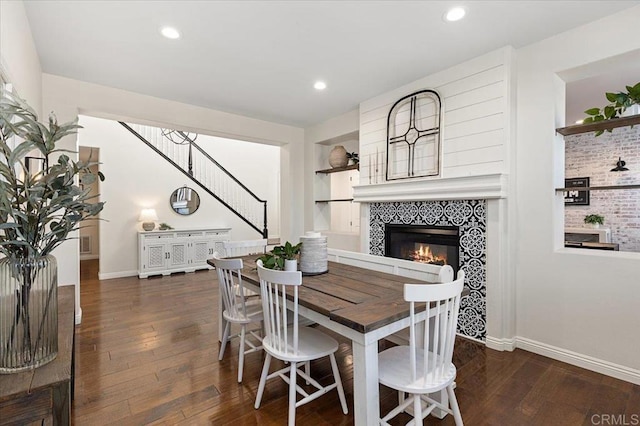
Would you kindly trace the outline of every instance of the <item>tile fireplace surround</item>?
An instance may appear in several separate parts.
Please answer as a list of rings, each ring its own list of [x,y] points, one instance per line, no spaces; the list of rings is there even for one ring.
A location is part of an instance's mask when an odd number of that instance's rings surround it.
[[[465,284],[471,291],[469,295],[464,297],[461,302],[458,329],[459,333],[484,342],[486,335],[486,239],[487,225],[485,200],[456,200],[454,201],[414,201],[392,202],[375,202],[369,204],[369,254],[384,256],[385,238],[384,234],[385,224],[458,226],[460,234],[460,247],[459,251],[460,267],[465,270],[466,276]]]

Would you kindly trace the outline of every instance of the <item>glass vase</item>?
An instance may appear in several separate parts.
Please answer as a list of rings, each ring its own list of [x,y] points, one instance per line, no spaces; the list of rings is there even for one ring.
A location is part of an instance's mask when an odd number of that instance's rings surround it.
[[[58,350],[57,289],[57,265],[55,257],[49,255],[41,257],[9,258],[0,259],[0,374],[15,373],[39,367],[55,359]]]

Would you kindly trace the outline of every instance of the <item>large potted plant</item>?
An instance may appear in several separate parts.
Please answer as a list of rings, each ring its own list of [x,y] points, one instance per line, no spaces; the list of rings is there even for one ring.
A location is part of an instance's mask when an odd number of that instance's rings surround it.
[[[72,160],[61,150],[56,148],[56,143],[64,137],[76,133],[79,126],[76,121],[58,125],[55,115],[50,116],[48,124],[39,123],[36,113],[24,101],[4,90],[0,94],[0,254],[4,256],[0,261],[0,373],[13,373],[37,367],[53,360],[57,354],[57,261],[50,253],[69,237],[69,233],[79,228],[79,223],[89,217],[96,216],[103,208],[103,202],[92,202],[88,187],[82,190],[76,182],[81,175],[84,184],[90,184],[97,178],[104,179],[101,173],[94,174],[89,168],[93,163]],[[37,169],[27,163],[27,157],[36,157]]]

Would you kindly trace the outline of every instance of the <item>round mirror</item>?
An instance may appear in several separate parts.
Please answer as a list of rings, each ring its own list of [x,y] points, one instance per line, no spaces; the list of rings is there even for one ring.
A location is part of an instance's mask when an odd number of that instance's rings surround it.
[[[189,215],[195,212],[199,208],[200,202],[200,198],[196,191],[191,188],[184,186],[173,191],[170,198],[170,207],[177,213],[183,215]]]

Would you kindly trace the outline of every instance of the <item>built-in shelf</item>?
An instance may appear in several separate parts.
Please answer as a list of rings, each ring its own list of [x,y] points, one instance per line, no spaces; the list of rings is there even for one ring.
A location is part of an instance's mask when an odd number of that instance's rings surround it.
[[[350,199],[332,199],[320,200],[316,200],[315,203],[320,203],[339,202],[352,202],[353,200],[353,198],[348,198]]]
[[[640,189],[640,184],[631,184],[627,185],[620,185],[608,186],[586,187],[580,187],[558,188],[554,189],[558,192],[563,191],[588,191],[611,190],[634,189]]]
[[[350,165],[343,167],[339,167],[321,170],[318,170],[314,173],[319,174],[327,174],[346,171],[353,170],[359,170],[359,163],[351,165]]]
[[[604,130],[609,130],[615,128],[640,124],[640,114],[632,115],[632,116],[617,118],[591,123],[573,125],[556,129],[556,132],[564,136]]]

